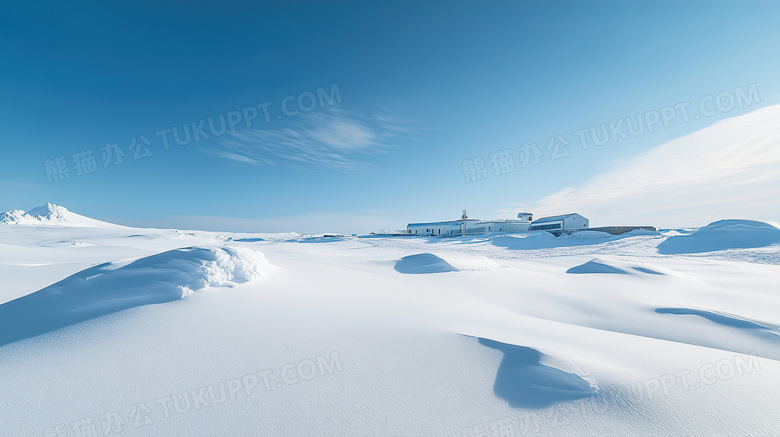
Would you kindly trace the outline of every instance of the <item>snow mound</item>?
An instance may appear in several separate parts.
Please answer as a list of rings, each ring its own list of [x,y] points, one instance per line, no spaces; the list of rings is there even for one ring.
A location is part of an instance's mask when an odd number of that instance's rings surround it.
[[[536,231],[528,233],[496,236],[491,238],[492,244],[499,247],[504,247],[508,249],[521,249],[526,250],[553,247],[557,245],[557,238],[551,233],[544,231]]]
[[[93,219],[71,212],[67,208],[50,203],[32,209],[27,212],[20,210],[12,210],[0,213],[0,224],[7,225],[63,225],[81,227],[108,226],[118,226],[112,224]]]
[[[0,346],[16,341],[32,337],[67,326],[126,309],[144,305],[168,302],[181,299],[195,291],[207,287],[233,286],[254,280],[269,271],[270,265],[262,253],[244,247],[187,247],[173,250],[134,260],[124,260],[107,263],[86,269],[34,293],[0,305]]]
[[[653,232],[636,230],[617,235],[612,235],[606,232],[590,230],[584,230],[561,235],[557,237],[551,233],[546,231],[535,231],[519,234],[495,236],[490,239],[493,246],[502,247],[512,250],[528,250],[595,245],[637,236],[658,234]]]
[[[507,344],[479,337],[479,343],[485,346],[502,351],[504,356],[498,369],[494,386],[494,393],[500,398],[504,399],[512,408],[545,408],[558,403],[591,396],[598,392],[598,386],[593,379],[577,373],[584,373],[573,365],[555,357],[550,357],[533,348]]]
[[[406,256],[397,261],[394,267],[399,273],[408,274],[417,274],[440,273],[457,271],[459,270],[443,259],[433,254],[426,253],[412,255]]]
[[[660,234],[662,233],[657,230],[653,231],[645,229],[635,229],[622,234],[619,234],[623,237],[644,236],[657,236],[662,235]]]
[[[739,317],[734,315],[696,309],[686,308],[658,308],[654,311],[659,314],[667,314],[689,316],[694,316],[702,318],[719,325],[740,329],[759,330],[770,330],[770,328],[756,322]]]
[[[502,265],[486,256],[469,254],[449,253],[439,255],[439,258],[451,266],[457,271],[488,271],[503,267]]]
[[[607,232],[597,231],[586,230],[582,231],[578,231],[574,232],[569,235],[564,235],[560,238],[569,238],[575,240],[584,240],[599,239],[610,238],[613,236]]]
[[[659,275],[665,274],[652,268],[640,265],[625,263],[595,258],[585,263],[568,269],[565,273],[572,274],[617,274],[630,275],[640,273]]]
[[[658,245],[658,252],[662,254],[676,254],[708,252],[721,250],[734,249],[763,247],[778,243],[780,243],[780,225],[770,222],[751,220],[726,219],[714,222],[689,235],[677,235],[669,237]]]

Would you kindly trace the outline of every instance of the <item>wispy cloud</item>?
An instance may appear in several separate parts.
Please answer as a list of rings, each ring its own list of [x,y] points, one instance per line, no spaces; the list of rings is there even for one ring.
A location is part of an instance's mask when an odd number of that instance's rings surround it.
[[[392,145],[392,139],[405,131],[399,120],[386,115],[374,116],[354,111],[347,111],[333,108],[326,111],[301,115],[289,120],[286,127],[274,129],[254,128],[233,132],[216,147],[205,149],[206,153],[242,164],[267,166],[278,165],[292,165],[302,167],[316,167],[343,170],[364,170],[369,167],[364,161],[369,154],[388,153]]]
[[[569,187],[543,198],[532,206],[537,215],[578,211],[589,217],[593,224],[648,224],[668,227],[702,225],[721,218],[753,218],[773,220],[780,220],[780,204],[776,199],[780,198],[780,104],[764,108],[742,116],[721,121],[707,128],[664,144],[616,166],[611,171],[598,175],[581,185]]]

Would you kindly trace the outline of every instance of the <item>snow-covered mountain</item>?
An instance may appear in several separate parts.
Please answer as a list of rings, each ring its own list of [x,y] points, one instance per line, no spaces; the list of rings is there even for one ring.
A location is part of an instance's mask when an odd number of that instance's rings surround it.
[[[97,220],[71,212],[67,208],[50,203],[32,209],[27,212],[17,209],[7,211],[0,213],[0,224],[5,225],[59,225],[81,227],[108,226],[118,226],[113,224]]]

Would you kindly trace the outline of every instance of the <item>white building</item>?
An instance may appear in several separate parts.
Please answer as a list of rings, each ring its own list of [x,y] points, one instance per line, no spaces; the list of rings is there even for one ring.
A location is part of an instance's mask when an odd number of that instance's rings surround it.
[[[569,214],[545,217],[533,221],[530,226],[530,231],[559,231],[566,230],[585,229],[589,228],[589,220],[577,213],[571,213]]]
[[[407,235],[414,235],[449,237],[463,235],[465,230],[465,235],[470,235],[497,232],[508,232],[512,233],[521,232],[528,232],[533,220],[533,215],[530,213],[519,213],[517,219],[497,220],[491,220],[485,221],[474,219],[463,218],[459,220],[419,223],[411,223],[407,225]]]
[[[517,219],[479,221],[474,225],[473,230],[469,230],[468,233],[476,233],[507,232],[512,233],[529,231],[530,226],[533,220],[533,216],[532,213],[519,213]]]
[[[435,236],[446,237],[463,235],[464,220],[453,220],[451,221],[430,222],[420,223],[411,223],[407,225],[407,234],[412,235]],[[466,233],[472,233],[475,225],[480,220],[472,219],[465,219]]]

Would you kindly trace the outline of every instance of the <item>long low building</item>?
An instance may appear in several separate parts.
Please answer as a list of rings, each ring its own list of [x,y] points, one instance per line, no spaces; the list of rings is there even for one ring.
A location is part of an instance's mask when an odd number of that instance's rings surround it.
[[[533,213],[519,213],[517,219],[495,220],[484,220],[470,219],[466,217],[466,211],[464,211],[462,218],[458,220],[453,220],[433,222],[411,223],[407,225],[406,235],[449,237],[500,232],[509,233],[517,233],[535,231],[559,232],[565,230],[587,229],[589,225],[589,220],[579,214],[575,213],[546,217],[533,221]]]
[[[458,220],[454,220],[434,222],[412,223],[407,225],[407,235],[413,235],[430,236],[449,237],[465,235],[473,235],[497,232],[509,232],[513,233],[522,232],[528,232],[533,220],[532,213],[520,213],[517,219],[497,220],[483,220],[464,218]]]
[[[479,220],[473,219],[469,219],[465,221],[461,220],[415,223],[411,223],[407,225],[407,234],[413,235],[432,236],[455,236],[462,235],[462,231],[464,226],[468,229],[473,228],[473,224]]]

